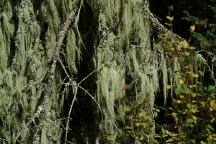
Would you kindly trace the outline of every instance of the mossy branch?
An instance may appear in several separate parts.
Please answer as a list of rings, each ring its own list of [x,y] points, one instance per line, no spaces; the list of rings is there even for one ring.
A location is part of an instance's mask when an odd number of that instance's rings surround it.
[[[182,41],[185,39],[180,36],[176,34],[170,30],[165,27],[164,25],[159,22],[159,21],[152,12],[148,11],[149,15],[149,19],[154,30],[155,28],[158,32],[158,33],[162,34],[166,34],[167,35],[173,39],[175,40],[173,41]]]
[[[26,125],[28,125],[35,121],[36,118],[40,118],[38,117],[41,116],[42,112],[45,112],[44,118],[45,116],[45,119],[49,112],[49,109],[48,104],[52,95],[53,91],[53,86],[54,76],[56,68],[57,62],[58,61],[62,64],[61,60],[59,59],[59,55],[61,48],[63,44],[63,41],[68,31],[71,24],[74,20],[75,16],[75,12],[76,11],[72,10],[69,15],[65,23],[64,24],[63,30],[59,32],[59,38],[57,42],[56,46],[54,50],[52,59],[50,68],[48,70],[47,74],[47,78],[44,95],[43,104],[39,106],[37,111]],[[14,141],[14,143],[16,143],[21,135],[22,131],[22,129],[17,135]]]
[[[75,12],[76,11],[72,10],[69,15],[65,23],[64,24],[63,30],[59,32],[59,38],[57,42],[56,46],[54,50],[52,61],[50,68],[49,68],[47,77],[48,77],[47,85],[45,90],[45,94],[43,103],[45,112],[44,116],[45,120],[48,115],[50,109],[49,108],[50,97],[52,96],[53,90],[54,80],[54,76],[56,68],[57,61],[59,61],[62,65],[61,59],[60,61],[59,55],[61,48],[63,44],[63,41],[69,29],[69,27],[74,20],[75,16]],[[67,76],[69,75],[66,72]],[[64,69],[64,66],[63,67]]]
[[[50,89],[52,86],[54,78],[54,75],[56,67],[57,62],[59,58],[59,54],[62,46],[63,45],[63,41],[67,32],[68,32],[69,28],[69,27],[74,19],[75,18],[75,14],[74,10],[72,11],[71,11],[68,17],[68,18],[65,23],[62,31],[60,31],[59,36],[59,38],[57,42],[56,47],[55,47],[53,56],[51,65],[48,71],[48,73],[47,78],[48,76],[47,88],[45,94],[45,101],[48,96],[51,96],[51,89]]]

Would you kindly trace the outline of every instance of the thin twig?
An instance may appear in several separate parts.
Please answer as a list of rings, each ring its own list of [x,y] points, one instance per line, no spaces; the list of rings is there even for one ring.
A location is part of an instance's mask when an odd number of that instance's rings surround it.
[[[98,106],[101,112],[101,109],[99,103],[95,100],[94,96],[89,93],[88,90],[84,89],[82,86],[78,85],[78,88],[82,89],[84,92],[88,94],[91,98]]]
[[[67,118],[66,126],[65,139],[65,144],[66,144],[67,140],[67,137],[69,128],[70,118],[73,107],[74,104],[76,99],[77,93],[78,88],[79,88],[84,91],[86,92],[84,93],[87,93],[98,106],[101,111],[101,109],[99,104],[95,99],[93,95],[92,95],[85,89],[79,85],[73,87],[77,87],[75,89],[74,96],[71,103]]]
[[[65,139],[65,143],[64,141],[65,144],[67,143],[67,138],[69,126],[70,118],[73,106],[76,99],[77,93],[77,91],[78,87],[76,86],[74,86],[75,88],[73,100],[72,100],[68,114],[66,125]]]
[[[78,84],[79,85],[89,77],[92,75],[96,72],[103,68],[103,66],[105,65],[105,64],[100,67],[96,69],[89,74],[81,80]]]
[[[102,68],[103,68],[104,65],[103,64],[100,68],[96,69],[89,74],[85,77],[75,86],[73,85],[75,87],[74,96],[71,103],[67,118],[66,126],[65,139],[64,143],[66,144],[67,140],[68,130],[69,128],[70,118],[74,103],[76,99],[77,93],[77,89],[79,88],[87,93],[93,100],[98,106],[101,111],[101,109],[99,103],[95,100],[94,96],[90,94],[87,90],[80,86],[80,84],[96,72],[100,70]]]
[[[59,56],[58,60],[64,71],[66,75],[69,79],[69,81],[71,81],[71,77],[69,75],[63,63],[60,58]]]

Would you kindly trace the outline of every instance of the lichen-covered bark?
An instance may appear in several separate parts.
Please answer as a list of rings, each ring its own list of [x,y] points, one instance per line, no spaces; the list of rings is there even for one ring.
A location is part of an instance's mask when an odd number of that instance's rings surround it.
[[[0,1],[1,9],[1,21],[0,26],[1,36],[0,40],[1,54],[0,58],[1,60],[1,70],[0,74],[1,80],[1,108],[0,112],[1,120],[1,126],[0,130],[1,140],[4,143],[11,143],[15,142],[24,143],[51,143],[48,141],[59,142],[61,138],[62,131],[60,127],[61,122],[60,117],[63,105],[64,95],[60,93],[61,83],[64,78],[57,73],[56,74],[56,82],[53,86],[55,91],[49,98],[48,104],[50,108],[48,110],[50,115],[48,120],[43,118],[43,114],[37,113],[44,107],[39,107],[44,101],[46,82],[43,81],[48,70],[53,51],[57,40],[57,35],[63,24],[62,20],[66,21],[66,17],[72,8],[77,6],[76,2],[68,1],[67,5],[63,2],[59,3],[56,1],[39,1],[37,4],[35,1],[25,0],[20,1]],[[58,16],[61,11],[62,16]],[[72,41],[76,41],[75,37]]]

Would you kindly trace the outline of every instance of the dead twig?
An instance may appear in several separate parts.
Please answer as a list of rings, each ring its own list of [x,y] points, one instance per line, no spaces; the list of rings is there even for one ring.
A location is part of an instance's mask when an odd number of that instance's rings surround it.
[[[71,78],[68,73],[61,59],[60,58],[59,56],[58,60],[64,71],[66,75],[69,80],[70,83],[71,79]]]
[[[56,46],[54,50],[53,58],[52,59],[52,63],[48,71],[48,76],[47,74],[48,79],[47,86],[45,93],[45,96],[44,98],[45,104],[49,98],[48,97],[52,95],[52,88],[54,77],[54,75],[56,67],[57,62],[59,59],[59,55],[61,48],[63,44],[63,39],[64,41],[65,36],[69,29],[69,27],[74,19],[75,18],[75,14],[74,10],[72,10],[69,15],[68,18],[64,24],[63,30],[59,32],[59,38],[57,42]]]
[[[69,128],[70,118],[73,106],[75,102],[77,94],[78,86],[77,85],[73,85],[74,87],[74,93],[73,91],[74,95],[73,100],[72,100],[68,114],[67,119],[66,125],[65,138],[64,143],[66,144],[67,142],[67,136]]]
[[[89,74],[80,81],[79,83],[75,85],[76,84],[71,85],[74,87],[74,96],[71,103],[67,118],[66,125],[65,140],[64,139],[65,143],[66,144],[67,142],[67,136],[69,128],[70,118],[73,107],[74,104],[76,99],[77,93],[78,88],[79,88],[84,91],[85,91],[85,93],[89,95],[93,101],[97,104],[100,110],[101,110],[99,103],[95,100],[94,96],[89,93],[88,90],[85,89],[81,86],[80,86],[83,81],[84,81],[96,72],[103,68],[103,67],[105,64],[103,65],[97,69],[96,69]]]
[[[63,69],[64,67],[64,66],[60,59],[59,56],[60,51],[63,44],[63,41],[69,29],[69,27],[74,19],[75,18],[75,14],[74,10],[72,10],[69,15],[65,23],[64,24],[63,30],[59,32],[59,38],[55,48],[54,51],[52,62],[52,63],[48,72],[48,80],[46,90],[45,88],[44,104],[46,112],[45,115],[47,115],[47,112],[49,111],[49,107],[48,109],[47,105],[49,101],[49,98],[52,94],[53,87],[54,75],[56,67],[57,61],[59,61],[61,65],[63,65]],[[64,70],[66,73],[68,78],[71,79],[69,75],[65,69]],[[66,128],[66,131],[68,131],[68,125]],[[74,103],[75,99],[74,99],[72,103]],[[65,138],[67,139],[67,135]],[[68,117],[70,117],[69,115]]]

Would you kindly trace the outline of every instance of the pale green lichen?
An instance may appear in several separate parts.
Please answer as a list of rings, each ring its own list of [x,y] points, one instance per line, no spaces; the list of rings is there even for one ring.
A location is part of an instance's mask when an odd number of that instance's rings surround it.
[[[0,130],[0,141],[4,143],[13,143],[18,135],[20,143],[31,143],[30,134],[36,132],[30,128],[30,125],[27,125],[36,112],[39,100],[43,90],[42,80],[43,80],[48,69],[48,62],[52,56],[53,50],[56,44],[57,36],[63,22],[60,21],[59,11],[57,9],[58,6],[56,1],[42,2],[41,7],[37,10],[37,14],[40,14],[40,19],[48,23],[48,29],[45,34],[45,41],[41,41],[40,37],[41,33],[41,23],[37,21],[35,12],[31,0],[23,0],[19,2],[7,1],[1,1],[0,4],[4,6],[4,10],[0,15],[2,19],[0,23],[0,49],[1,47],[0,59],[1,63],[0,68],[0,79],[1,77],[0,85],[1,89],[0,90],[0,117],[2,124]],[[50,127],[45,132],[52,134],[49,136],[42,133],[41,140],[42,144],[46,141],[60,142],[61,132],[59,120],[57,116],[61,115],[56,111],[63,108],[62,100],[64,96],[60,98],[58,94],[60,88],[58,82],[56,85],[56,91],[50,102],[53,106],[52,113],[52,119],[48,119],[44,128]],[[72,71],[76,71],[75,61],[80,58],[80,54],[77,48],[70,45],[74,43],[75,39],[72,32],[72,39],[68,39],[68,46],[73,54],[68,54],[72,61]],[[18,19],[16,23],[11,20],[14,14]],[[64,7],[66,9],[70,9],[76,5],[69,5]],[[59,101],[61,101],[61,105],[56,105]],[[66,17],[67,13],[63,13],[64,17]],[[11,45],[15,42],[15,46]],[[44,131],[42,127],[41,131]],[[48,54],[48,57],[45,55]]]
[[[48,69],[48,63],[52,58],[58,35],[70,10],[77,7],[77,13],[73,25],[67,34],[63,48],[61,52],[62,60],[73,79],[74,84],[80,83],[75,79],[79,73],[78,68],[83,56],[82,52],[87,50],[80,33],[79,26],[80,16],[82,16],[81,9],[85,9],[84,2],[88,4],[93,13],[95,20],[98,19],[96,23],[96,42],[93,43],[94,55],[91,59],[94,63],[93,67],[97,70],[96,79],[97,88],[95,94],[95,99],[99,104],[102,115],[102,119],[100,123],[100,129],[104,136],[112,135],[111,140],[113,144],[121,131],[118,127],[118,121],[124,122],[124,113],[120,104],[115,103],[124,98],[129,98],[139,104],[147,101],[148,109],[152,112],[156,95],[160,87],[159,82],[160,77],[162,77],[163,91],[165,102],[169,94],[174,95],[175,91],[172,87],[178,86],[181,68],[180,63],[176,58],[171,62],[167,60],[163,49],[172,47],[170,43],[160,42],[151,47],[151,27],[148,14],[148,1],[134,0],[91,0],[81,1],[75,0],[61,1],[57,0],[43,1],[37,9],[33,5],[31,0],[24,0],[17,2],[10,0],[0,0],[0,6],[5,8],[1,9],[0,34],[0,94],[0,120],[2,124],[0,126],[0,138],[4,139],[5,143],[12,143],[20,132],[20,143],[31,143],[31,138],[34,142],[39,141],[42,143],[60,143],[61,139],[61,134],[63,130],[60,125],[60,118],[66,97],[70,97],[69,91],[74,92],[72,82],[65,84],[65,79],[61,77],[62,72],[62,68],[58,68],[55,74],[54,91],[49,100],[50,110],[50,117],[43,119],[39,122],[43,125],[39,127],[33,125],[32,128],[27,124],[36,112],[38,108],[44,88],[43,81]],[[197,63],[201,66],[206,60],[197,54],[195,65]],[[132,93],[128,94],[123,88],[127,85],[133,85]],[[17,24],[11,21],[14,14],[18,19]],[[167,85],[171,85],[172,90],[167,90]],[[35,134],[35,138],[30,137],[30,134]],[[47,23],[47,30],[43,27]],[[40,134],[36,133],[39,128]],[[16,46],[11,46],[13,42]],[[152,128],[151,134],[155,130]],[[89,82],[90,85],[95,82]],[[63,83],[66,86],[62,87]]]

